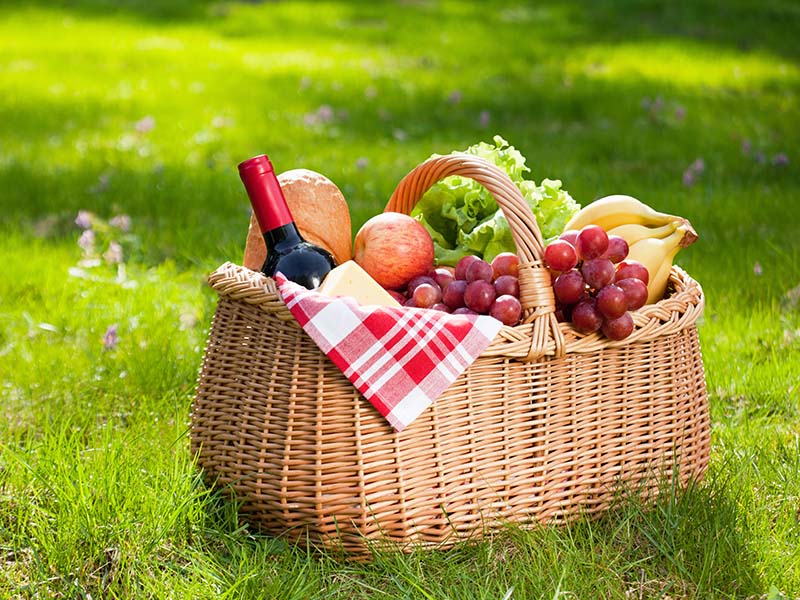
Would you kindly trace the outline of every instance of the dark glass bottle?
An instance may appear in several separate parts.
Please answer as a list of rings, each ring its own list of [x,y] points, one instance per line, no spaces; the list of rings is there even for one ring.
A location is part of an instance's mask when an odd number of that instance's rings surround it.
[[[337,265],[330,253],[302,238],[293,219],[269,158],[265,155],[260,155],[238,164],[239,174],[245,187],[264,238],[267,250],[267,258],[261,270],[266,275],[272,277],[279,271],[288,279],[310,289],[316,288],[331,269]]]

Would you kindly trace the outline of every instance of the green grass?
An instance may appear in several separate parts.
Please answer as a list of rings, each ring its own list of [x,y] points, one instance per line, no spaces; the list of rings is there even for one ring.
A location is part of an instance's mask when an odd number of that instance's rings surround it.
[[[799,598],[800,587],[800,170],[798,5],[787,0],[673,3],[548,1],[534,3],[390,2],[52,2],[0,2],[0,408],[0,598],[112,598]],[[250,211],[234,168],[238,160],[267,151],[280,170],[303,166],[323,172],[342,188],[351,207],[354,229],[382,208],[398,180],[422,159],[489,139],[498,132],[523,152],[535,178],[558,177],[580,203],[622,191],[692,220],[702,239],[677,259],[704,286],[708,305],[700,326],[713,423],[712,460],[705,481],[681,494],[667,488],[653,508],[625,500],[600,519],[525,531],[511,527],[486,541],[443,552],[380,553],[363,565],[255,534],[237,521],[236,507],[203,484],[189,451],[187,424],[194,383],[215,300],[203,281],[223,261],[240,259]],[[107,234],[123,243],[125,269],[81,266],[77,211],[90,210],[105,222],[119,214],[131,215],[131,232]],[[691,187],[682,184],[682,172],[699,157],[706,167]],[[119,339],[112,349],[102,343],[112,325]],[[789,165],[773,164],[779,154],[787,154]]]

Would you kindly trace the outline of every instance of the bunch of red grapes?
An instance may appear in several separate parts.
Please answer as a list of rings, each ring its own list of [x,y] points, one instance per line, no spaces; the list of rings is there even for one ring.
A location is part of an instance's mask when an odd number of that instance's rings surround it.
[[[627,242],[620,236],[608,236],[604,228],[591,224],[578,231],[567,231],[545,248],[545,262],[554,275],[553,286],[556,299],[557,318],[561,321],[571,322],[575,329],[584,334],[600,331],[609,339],[622,341],[632,333],[634,326],[633,319],[630,312],[640,308],[647,302],[649,274],[645,266],[636,261],[626,259],[629,250]]]
[[[461,259],[455,267],[441,266],[434,269],[428,274],[415,277],[409,282],[404,291],[390,291],[394,298],[406,306],[435,309],[455,314],[474,314],[489,315],[508,325],[515,325],[520,321],[522,309],[519,298],[518,257],[512,253],[500,253],[490,263],[477,256],[469,255]]]

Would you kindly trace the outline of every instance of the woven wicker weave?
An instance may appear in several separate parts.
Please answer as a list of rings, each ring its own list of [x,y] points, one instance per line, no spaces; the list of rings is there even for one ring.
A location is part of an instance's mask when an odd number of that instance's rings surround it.
[[[498,169],[475,157],[450,156],[431,159],[413,170],[398,186],[386,209],[407,213],[433,183],[453,173],[475,179],[491,192],[509,220],[521,260],[520,283],[525,323],[503,329],[473,365],[409,427],[398,435],[306,335],[283,305],[272,279],[227,262],[208,279],[220,297],[205,352],[192,414],[191,444],[210,480],[231,489],[242,503],[241,516],[263,531],[361,552],[376,540],[400,546],[444,546],[491,530],[503,522],[550,522],[607,509],[620,483],[647,493],[656,491],[660,473],[679,473],[680,484],[704,474],[709,456],[709,420],[703,367],[695,323],[703,308],[702,288],[682,270],[673,267],[668,298],[634,312],[635,331],[628,339],[615,343],[598,334],[580,335],[568,324],[556,322],[550,276],[542,264],[542,240],[532,214],[514,184]]]

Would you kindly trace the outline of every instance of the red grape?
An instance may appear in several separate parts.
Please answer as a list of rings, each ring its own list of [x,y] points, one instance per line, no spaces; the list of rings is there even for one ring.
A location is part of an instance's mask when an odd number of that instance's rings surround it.
[[[579,301],[583,296],[585,289],[585,280],[579,271],[573,269],[562,274],[557,277],[553,285],[555,296],[562,304],[573,304]]]
[[[473,255],[467,255],[460,259],[456,265],[454,272],[454,276],[456,280],[466,280],[466,273],[467,269],[472,262],[479,260],[482,260],[478,257]]]
[[[570,322],[573,309],[575,305],[562,305],[557,302],[555,314],[557,318],[558,322]]]
[[[606,251],[602,256],[604,258],[608,258],[613,263],[618,263],[626,258],[629,251],[629,247],[627,242],[623,237],[612,235],[608,237],[608,247]]]
[[[481,258],[470,263],[466,270],[466,275],[465,279],[469,282],[481,280],[491,283],[493,279],[494,273],[492,266]]]
[[[579,258],[583,260],[590,260],[601,256],[608,249],[608,235],[602,227],[595,225],[588,225],[581,229],[577,236],[575,246]]]
[[[550,268],[557,271],[567,271],[575,267],[578,261],[577,254],[574,247],[568,242],[564,240],[556,240],[547,245],[544,252],[545,261]]]
[[[428,271],[427,275],[433,277],[435,276],[436,271],[440,270],[440,269],[448,271],[454,277],[455,267],[448,265],[437,265],[439,266],[434,266]]]
[[[631,277],[639,279],[646,284],[649,282],[649,273],[646,267],[640,262],[633,260],[624,260],[618,264],[616,268],[615,281],[619,281],[623,279],[631,278]]]
[[[581,269],[581,273],[589,287],[598,290],[604,287],[613,281],[615,276],[615,269],[613,264],[610,260],[603,258],[594,258],[583,262]]]
[[[615,319],[623,315],[627,310],[628,305],[626,295],[623,289],[615,285],[611,284],[606,286],[599,290],[596,297],[598,310],[608,319]]]
[[[433,272],[432,277],[442,290],[451,282],[455,279],[454,275],[454,271],[452,267],[437,267]]]
[[[477,315],[480,314],[470,308],[464,307],[460,307],[452,311],[452,314]]]
[[[625,312],[623,315],[615,319],[610,319],[605,321],[602,326],[602,330],[605,336],[613,340],[621,340],[626,338],[632,333],[634,326],[633,318],[630,312]]]
[[[589,299],[580,302],[573,308],[571,318],[574,327],[580,332],[586,334],[594,332],[599,330],[603,323],[603,317],[597,307],[595,299]]]
[[[487,314],[490,307],[496,297],[496,293],[493,285],[487,281],[481,280],[478,280],[468,283],[463,296],[465,305],[469,308],[481,314]]]
[[[393,290],[387,290],[387,291],[391,297],[397,301],[398,303],[402,305],[406,300],[407,299],[405,295],[400,292]]]
[[[518,276],[519,257],[515,254],[510,252],[504,252],[495,256],[491,262],[494,272],[494,278],[504,275]]]
[[[570,243],[574,247],[576,246],[577,236],[579,232],[578,230],[567,230],[560,235],[558,239],[564,240]]]
[[[616,285],[622,289],[626,298],[628,310],[637,310],[646,304],[648,293],[647,285],[639,279],[635,278],[626,278],[616,282]]]
[[[432,308],[431,309],[449,313],[451,312],[451,310],[446,304],[439,302],[430,307]]]
[[[452,309],[456,309],[464,306],[464,295],[467,285],[466,281],[457,279],[450,283],[442,292],[442,301]]]
[[[416,308],[417,306],[415,301],[413,297],[410,297],[403,302],[403,306],[408,307]]]
[[[436,285],[436,282],[434,278],[428,275],[418,275],[413,278],[408,282],[407,287],[407,294],[410,298],[414,293],[415,288],[423,283],[431,284],[432,285]]]
[[[495,289],[498,296],[505,295],[510,295],[519,298],[519,281],[517,277],[510,275],[500,275],[494,282]]]
[[[441,289],[436,284],[424,283],[420,283],[414,290],[412,296],[417,306],[423,308],[428,308],[441,301],[442,297]]]
[[[489,310],[489,314],[493,317],[499,320],[505,325],[513,326],[519,322],[522,308],[520,302],[516,297],[509,295],[501,295],[495,299]]]

